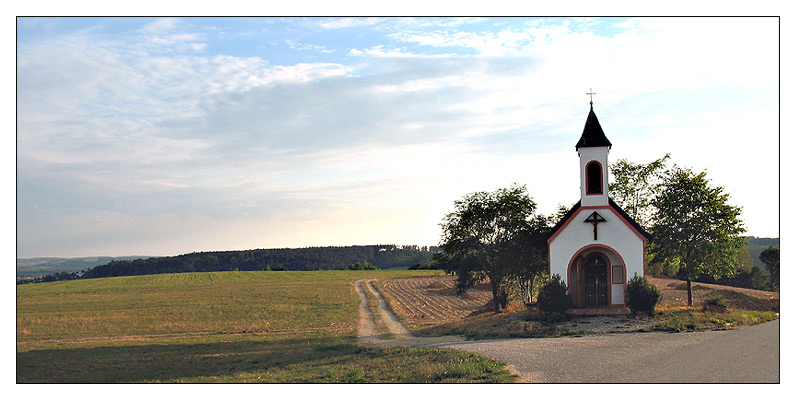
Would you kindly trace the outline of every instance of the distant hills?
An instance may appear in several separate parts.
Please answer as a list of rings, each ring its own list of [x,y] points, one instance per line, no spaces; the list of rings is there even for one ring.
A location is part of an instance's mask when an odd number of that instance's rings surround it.
[[[89,257],[67,258],[44,257],[36,258],[18,258],[16,261],[17,272],[16,273],[17,279],[26,278],[33,278],[63,272],[76,272],[92,268],[99,265],[108,263],[115,260],[131,260],[145,258],[141,256],[107,257]]]
[[[48,281],[104,277],[186,272],[202,272],[232,270],[324,270],[335,269],[359,262],[368,262],[382,269],[400,269],[430,262],[433,253],[440,250],[435,246],[397,245],[378,245],[337,247],[313,247],[293,249],[262,249],[235,251],[202,252],[166,257],[116,257],[49,258],[17,259],[17,281]]]

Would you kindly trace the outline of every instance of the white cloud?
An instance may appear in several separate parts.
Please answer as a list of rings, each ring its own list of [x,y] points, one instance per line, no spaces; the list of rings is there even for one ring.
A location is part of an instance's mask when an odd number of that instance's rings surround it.
[[[310,64],[301,63],[291,66],[276,66],[272,68],[265,74],[266,78],[263,82],[265,83],[274,81],[287,82],[306,82],[318,79],[348,75],[353,69],[353,68],[338,64],[330,63],[318,63]]]
[[[323,22],[319,22],[318,26],[329,29],[339,29],[373,25],[378,23],[383,20],[379,18],[368,17],[370,18],[355,18],[351,17],[349,18],[344,18],[324,20]]]
[[[285,40],[285,43],[293,49],[303,51],[324,53],[329,54],[334,52],[334,50],[326,48],[325,46],[315,45],[310,44],[300,43],[294,40]]]
[[[448,31],[437,31],[428,33],[412,32],[401,32],[390,35],[396,40],[416,44],[441,48],[465,48],[475,50],[478,54],[486,56],[515,55],[533,42],[534,38],[530,33],[511,30],[506,30],[499,32],[487,32],[483,33]]]
[[[139,48],[143,48],[150,52],[190,52],[199,53],[207,48],[206,38],[201,33],[187,32],[187,30],[192,28],[182,20],[174,18],[160,18],[146,25],[138,30],[138,35],[132,39],[136,41],[135,46]]]
[[[141,32],[145,32],[149,34],[162,34],[167,33],[172,31],[176,28],[182,25],[182,21],[176,18],[160,18],[143,26],[140,30]]]
[[[442,56],[438,55],[431,56],[414,53],[405,49],[397,48],[389,48],[384,45],[378,45],[373,47],[365,49],[358,49],[354,48],[349,50],[349,55],[357,57],[392,57],[390,58],[407,57],[413,58],[422,57],[432,57],[436,58]]]

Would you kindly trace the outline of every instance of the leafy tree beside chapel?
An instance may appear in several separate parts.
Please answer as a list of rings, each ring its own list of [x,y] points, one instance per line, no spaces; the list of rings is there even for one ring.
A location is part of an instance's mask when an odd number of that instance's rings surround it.
[[[716,278],[734,275],[739,262],[738,255],[746,242],[743,236],[745,229],[740,218],[742,208],[729,204],[729,196],[722,187],[712,187],[705,171],[696,173],[687,168],[673,167],[667,174],[651,204],[654,208],[651,218],[651,226],[654,248],[654,258],[658,261],[675,265],[686,278],[688,290],[688,306],[693,305],[691,284],[701,273]]]
[[[653,234],[652,240],[646,248],[649,265],[659,272],[686,279],[688,288],[688,303],[692,306],[691,280],[708,278],[715,282],[722,278],[732,279],[746,286],[760,284],[759,271],[747,271],[736,279],[733,278],[744,262],[751,264],[750,255],[745,251],[746,240],[742,235],[745,230],[741,218],[741,207],[729,204],[729,196],[722,187],[712,187],[706,172],[696,173],[687,168],[666,166],[670,154],[648,163],[635,164],[623,159],[610,166],[614,179],[610,186],[610,196],[638,222]]]
[[[620,159],[609,167],[614,178],[609,185],[609,196],[631,217],[643,227],[649,229],[654,208],[652,202],[657,194],[661,184],[666,177],[667,169],[666,163],[671,156],[667,154],[661,158],[648,163],[633,163],[625,159]]]
[[[493,192],[478,192],[469,194],[454,203],[454,210],[445,216],[442,223],[441,253],[436,256],[436,260],[446,271],[457,275],[457,290],[461,292],[488,278],[492,289],[495,311],[507,307],[511,291],[522,287],[527,291],[531,282],[547,269],[547,248],[544,235],[548,229],[547,218],[536,213],[536,203],[527,192],[526,187],[514,185],[508,188],[500,188]]]

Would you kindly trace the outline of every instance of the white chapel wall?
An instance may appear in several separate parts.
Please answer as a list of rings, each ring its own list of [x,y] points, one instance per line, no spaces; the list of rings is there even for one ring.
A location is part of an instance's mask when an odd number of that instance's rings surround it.
[[[571,220],[569,224],[560,230],[558,234],[550,244],[550,261],[551,275],[558,274],[566,281],[569,262],[581,248],[594,244],[604,245],[616,251],[621,257],[625,264],[626,272],[625,281],[632,279],[634,272],[643,277],[643,241],[622,221],[621,217],[608,208],[582,208]],[[598,224],[598,239],[594,241],[592,224],[582,222],[595,210],[607,221]],[[611,291],[614,296],[618,295],[615,289]]]

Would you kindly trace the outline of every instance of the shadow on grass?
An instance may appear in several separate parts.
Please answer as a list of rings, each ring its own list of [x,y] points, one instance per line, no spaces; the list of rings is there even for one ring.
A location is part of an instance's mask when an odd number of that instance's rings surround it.
[[[361,348],[354,345],[354,337],[286,338],[275,338],[261,337],[223,339],[201,343],[180,343],[86,347],[63,349],[32,350],[17,353],[17,383],[119,383],[142,382],[330,382],[350,383],[363,382],[506,382],[512,379],[500,363],[478,356],[450,350],[390,348]]]

